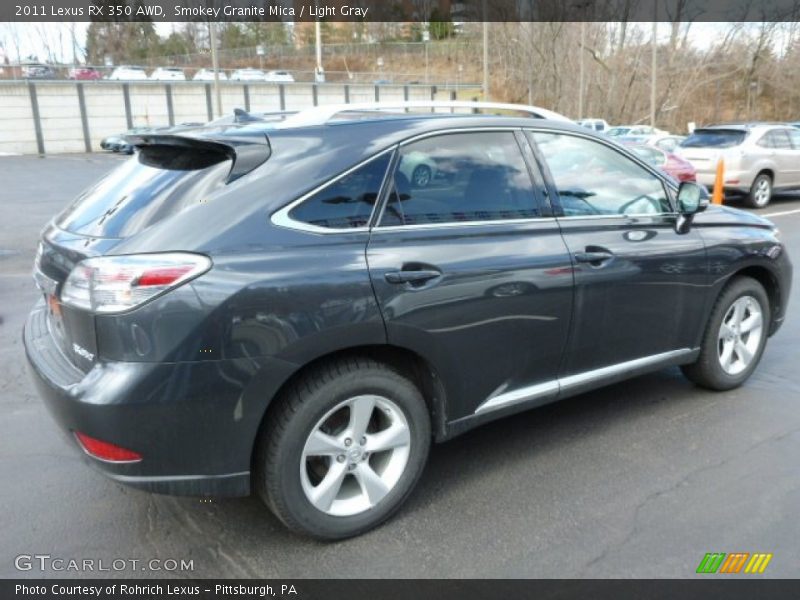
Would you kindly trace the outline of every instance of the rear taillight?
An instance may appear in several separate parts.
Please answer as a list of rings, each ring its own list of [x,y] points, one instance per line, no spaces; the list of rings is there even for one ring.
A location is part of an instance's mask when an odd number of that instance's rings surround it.
[[[149,254],[97,257],[84,260],[74,267],[67,279],[61,293],[62,304],[99,313],[118,313],[132,309],[174,288],[207,271],[211,265],[210,259],[202,255],[183,253]]]
[[[125,463],[138,462],[142,460],[142,456],[138,453],[92,437],[80,432],[74,431],[75,436],[82,449],[89,455],[95,458],[108,462]]]

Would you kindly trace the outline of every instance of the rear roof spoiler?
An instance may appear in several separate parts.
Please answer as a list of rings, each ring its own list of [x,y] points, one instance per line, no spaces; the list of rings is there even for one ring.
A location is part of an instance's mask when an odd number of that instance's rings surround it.
[[[232,166],[225,182],[229,183],[248,173],[265,162],[271,154],[271,147],[265,132],[255,132],[251,135],[229,135],[221,134],[215,137],[203,137],[186,134],[142,134],[125,136],[126,141],[138,148],[150,146],[168,146],[186,150],[203,150],[224,154],[232,160]]]

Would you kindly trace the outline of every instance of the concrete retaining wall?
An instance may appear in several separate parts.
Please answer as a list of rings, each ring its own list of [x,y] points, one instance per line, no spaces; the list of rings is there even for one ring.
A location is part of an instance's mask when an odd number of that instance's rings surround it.
[[[0,82],[0,155],[7,153],[35,154],[97,151],[101,140],[107,136],[124,132],[131,127],[171,125],[187,122],[205,122],[212,119],[216,101],[211,83],[177,82],[167,84],[159,82]],[[322,104],[384,100],[448,100],[454,91],[432,85],[383,85],[327,83],[323,84],[296,83],[286,84],[226,82],[220,85],[223,114],[231,114],[234,108],[244,108],[254,111],[295,110]]]

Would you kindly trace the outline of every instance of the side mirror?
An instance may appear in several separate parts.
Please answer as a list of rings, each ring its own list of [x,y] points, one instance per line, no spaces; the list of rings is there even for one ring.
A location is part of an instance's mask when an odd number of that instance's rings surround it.
[[[707,191],[704,187],[693,182],[681,182],[677,193],[678,217],[675,224],[675,229],[677,233],[682,234],[689,232],[694,215],[705,210],[708,206],[709,202],[709,195]]]
[[[684,216],[691,216],[706,209],[709,202],[709,195],[705,188],[693,182],[681,182],[677,191],[678,212]]]

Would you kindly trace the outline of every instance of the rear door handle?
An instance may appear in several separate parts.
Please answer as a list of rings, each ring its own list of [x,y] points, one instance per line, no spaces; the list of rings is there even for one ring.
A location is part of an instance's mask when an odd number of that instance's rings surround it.
[[[613,253],[606,251],[586,251],[584,252],[579,252],[574,255],[576,261],[582,263],[587,263],[599,265],[610,260],[614,257]]]
[[[441,272],[436,270],[432,270],[408,270],[390,271],[385,273],[385,278],[387,282],[395,284],[410,283],[421,283],[441,276]]]

